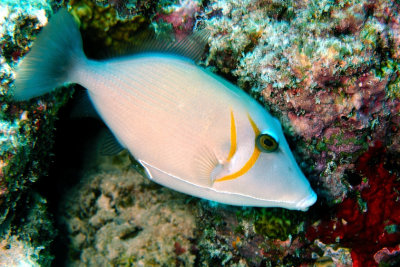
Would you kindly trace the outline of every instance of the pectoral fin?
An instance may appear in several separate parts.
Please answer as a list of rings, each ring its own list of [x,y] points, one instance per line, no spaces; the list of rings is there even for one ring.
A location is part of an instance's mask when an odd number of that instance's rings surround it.
[[[210,187],[215,181],[222,171],[224,167],[223,165],[212,150],[206,147],[201,148],[203,149],[199,149],[194,161],[195,167],[195,172],[198,179],[198,183],[201,185]]]

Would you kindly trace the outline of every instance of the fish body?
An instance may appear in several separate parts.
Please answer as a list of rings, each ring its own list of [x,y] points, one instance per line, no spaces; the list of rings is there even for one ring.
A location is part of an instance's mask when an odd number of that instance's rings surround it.
[[[192,61],[186,58],[166,53],[145,53],[101,61],[87,59],[83,53],[80,34],[71,16],[64,9],[53,17],[40,35],[32,50],[23,61],[17,73],[14,99],[23,100],[43,94],[64,83],[77,83],[88,89],[89,96],[98,113],[121,145],[128,150],[144,167],[149,178],[163,185],[187,194],[232,205],[271,207],[281,207],[292,209],[305,210],[316,201],[316,195],[299,168],[289,148],[282,131],[279,121],[273,117],[253,99],[237,87],[214,74],[198,66]]]

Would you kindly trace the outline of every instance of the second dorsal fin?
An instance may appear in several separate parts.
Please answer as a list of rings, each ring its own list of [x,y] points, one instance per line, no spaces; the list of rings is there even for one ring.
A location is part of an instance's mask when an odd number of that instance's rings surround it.
[[[116,53],[120,55],[128,55],[144,53],[166,53],[173,54],[185,57],[190,59],[197,63],[201,58],[204,53],[210,34],[209,30],[205,29],[202,29],[191,34],[179,40],[177,40],[172,36],[168,38],[164,36],[158,38],[152,34],[144,40],[140,45],[130,46],[121,50],[121,51]]]

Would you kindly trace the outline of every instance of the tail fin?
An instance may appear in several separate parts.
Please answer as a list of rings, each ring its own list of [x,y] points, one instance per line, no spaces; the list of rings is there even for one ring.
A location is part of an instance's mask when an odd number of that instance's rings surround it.
[[[19,66],[17,70],[15,83],[14,96],[14,100],[25,100],[48,93],[57,87],[62,85],[68,81],[68,76],[70,71],[76,64],[85,59],[82,47],[82,39],[78,28],[72,16],[64,9],[62,9],[50,19],[49,23],[45,26],[35,42],[31,50]]]

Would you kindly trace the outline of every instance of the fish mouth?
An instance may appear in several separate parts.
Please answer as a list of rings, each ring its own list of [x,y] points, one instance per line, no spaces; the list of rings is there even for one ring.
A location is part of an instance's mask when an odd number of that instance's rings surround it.
[[[296,204],[296,208],[299,208],[297,209],[305,211],[316,202],[317,198],[317,196],[315,192],[313,191],[311,191],[311,194],[301,200]]]

